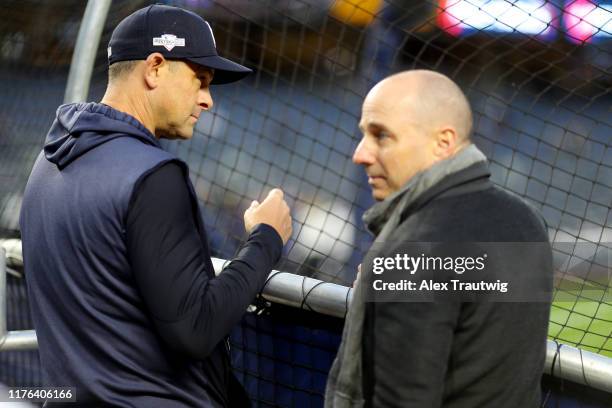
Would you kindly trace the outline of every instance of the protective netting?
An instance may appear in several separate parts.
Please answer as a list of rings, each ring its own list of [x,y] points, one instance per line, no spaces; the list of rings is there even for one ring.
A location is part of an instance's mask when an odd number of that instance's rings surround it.
[[[232,362],[235,374],[245,387],[255,408],[290,407],[306,407],[313,408],[323,406],[326,379],[339,345],[343,320],[278,305],[273,305],[261,313],[248,313],[232,332],[230,338]],[[569,408],[586,407],[592,408],[609,407],[612,402],[611,394],[544,375],[542,385],[543,407]],[[5,351],[0,353],[0,383],[9,387],[42,386],[42,374],[37,351]],[[8,279],[8,327],[13,331],[32,327],[27,300],[27,294],[24,280],[12,274]]]
[[[18,228],[18,216],[24,186],[45,134],[52,122],[57,106],[62,103],[69,67],[78,29],[86,4],[77,0],[70,1],[8,0],[1,3],[0,11],[0,107],[0,232],[15,235]]]
[[[230,338],[232,363],[236,376],[244,385],[255,407],[322,407],[326,378],[338,348],[342,327],[342,320],[278,305],[274,305],[261,313],[247,313],[232,332]],[[38,351],[0,351],[0,384],[13,387],[42,386],[43,380]],[[29,311],[25,282],[17,273],[7,278],[7,301],[9,308],[7,323],[9,330],[26,330],[33,327]]]
[[[39,355],[37,350],[30,350],[28,351],[19,350],[15,351],[4,351],[0,352],[0,384],[11,386],[42,385],[42,373],[40,367]],[[8,330],[29,330],[33,328],[27,297],[27,292],[25,281],[20,277],[10,274],[7,278],[7,326]]]
[[[213,88],[214,110],[201,118],[192,141],[163,144],[189,163],[215,256],[231,258],[243,238],[242,213],[252,199],[261,199],[271,187],[283,187],[294,214],[294,234],[277,269],[347,284],[354,280],[355,270],[372,240],[363,227],[360,216],[373,202],[362,170],[351,163],[351,155],[360,136],[357,127],[363,98],[373,83],[390,73],[412,68],[435,69],[452,77],[468,95],[475,114],[474,141],[489,158],[494,181],[528,200],[540,209],[547,221],[551,238],[557,245],[557,298],[553,306],[549,333],[551,338],[612,357],[612,303],[610,279],[612,176],[611,69],[612,65],[611,8],[603,2],[580,0],[571,1],[505,0],[396,1],[358,0],[251,1],[245,0],[209,1],[167,1],[191,9],[207,18],[215,30],[218,52],[257,70],[255,74],[240,83]],[[0,28],[1,88],[0,133],[0,227],[16,235],[18,209],[26,179],[57,106],[62,101],[70,59],[85,1],[4,1],[0,9],[4,22]],[[100,100],[106,84],[106,45],[116,23],[148,1],[114,1],[99,44],[89,100]]]
[[[213,114],[201,120],[192,142],[165,144],[190,164],[195,187],[205,207],[204,213],[216,256],[231,257],[242,237],[241,214],[253,198],[261,198],[270,187],[281,186],[289,199],[295,219],[293,235],[279,269],[346,284],[352,282],[356,268],[371,240],[359,218],[372,203],[362,170],[350,162],[351,154],[360,136],[357,128],[362,100],[370,86],[388,74],[410,68],[431,68],[451,76],[466,91],[475,113],[474,141],[489,158],[494,181],[528,200],[541,210],[548,224],[551,240],[562,243],[556,246],[557,297],[551,312],[550,337],[612,357],[612,310],[609,269],[612,234],[609,214],[612,201],[612,131],[610,117],[610,70],[612,62],[609,6],[581,1],[475,1],[419,2],[398,1],[270,2],[255,7],[250,2],[181,2],[212,20],[220,52],[256,69],[255,75],[238,84],[213,90],[216,104]]]

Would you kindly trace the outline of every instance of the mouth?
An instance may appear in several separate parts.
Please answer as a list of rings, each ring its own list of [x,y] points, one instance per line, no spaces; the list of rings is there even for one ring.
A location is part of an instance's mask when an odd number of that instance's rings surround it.
[[[368,184],[373,184],[378,181],[383,180],[385,179],[383,178],[385,177],[381,176],[368,175]]]

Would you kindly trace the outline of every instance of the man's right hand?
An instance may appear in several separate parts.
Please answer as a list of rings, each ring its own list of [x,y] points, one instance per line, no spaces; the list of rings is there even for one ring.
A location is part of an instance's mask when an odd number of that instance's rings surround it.
[[[285,245],[292,233],[292,221],[289,208],[283,197],[284,195],[281,189],[276,188],[271,190],[265,200],[261,204],[256,200],[252,202],[250,207],[244,212],[244,222],[246,231],[250,233],[257,224],[263,223],[269,225],[275,229],[280,236]]]

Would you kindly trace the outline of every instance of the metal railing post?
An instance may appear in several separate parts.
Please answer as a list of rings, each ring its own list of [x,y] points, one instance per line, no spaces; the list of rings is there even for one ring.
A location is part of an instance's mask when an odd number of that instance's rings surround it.
[[[7,274],[6,255],[6,251],[4,247],[0,246],[0,351],[7,350],[32,350],[38,348],[37,338],[34,330],[12,331],[7,331],[7,303],[8,299],[7,294],[6,278]]]
[[[351,301],[352,290],[348,287],[285,272],[272,271],[262,294],[266,300],[299,308],[308,305],[308,309],[323,314],[343,318]],[[566,345],[559,345],[556,341],[547,340],[545,372],[554,377],[564,379],[596,389],[612,393],[612,358]],[[6,302],[5,289],[6,275],[4,250],[0,244],[0,312],[5,335],[0,338],[0,351],[7,350],[17,350],[36,349],[38,345],[35,330],[30,330],[6,332]],[[21,246],[11,242],[11,258],[22,263]],[[228,260],[212,258],[216,274],[220,274]]]
[[[0,246],[0,345],[5,337],[7,332],[7,307],[6,284],[6,258],[5,249]]]
[[[79,29],[75,49],[72,57],[69,75],[64,98],[64,103],[81,102],[87,99],[93,67],[101,36],[111,3],[111,0],[89,0]]]

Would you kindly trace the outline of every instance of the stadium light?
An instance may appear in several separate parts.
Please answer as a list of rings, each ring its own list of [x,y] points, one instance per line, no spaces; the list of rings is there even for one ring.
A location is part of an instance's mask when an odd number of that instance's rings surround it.
[[[586,0],[576,0],[568,2],[564,11],[564,23],[566,30],[567,37],[573,42],[582,43],[590,42],[597,38],[608,37],[612,37],[612,3],[604,4],[605,3],[595,4],[594,2]]]
[[[547,35],[551,33],[556,16],[555,8],[548,2],[544,0],[520,0],[513,2],[505,0],[440,0],[438,14],[438,25],[445,31],[454,36],[458,36],[467,31],[491,31],[503,33],[511,32],[532,35]]]

